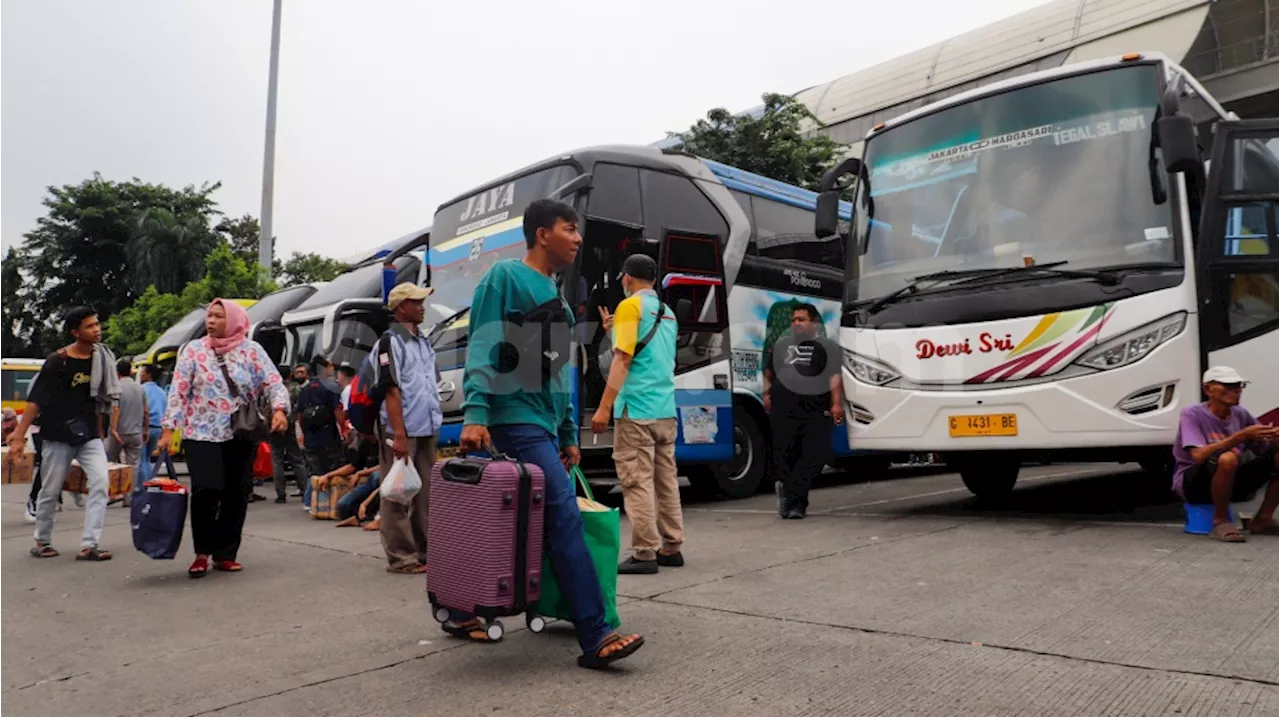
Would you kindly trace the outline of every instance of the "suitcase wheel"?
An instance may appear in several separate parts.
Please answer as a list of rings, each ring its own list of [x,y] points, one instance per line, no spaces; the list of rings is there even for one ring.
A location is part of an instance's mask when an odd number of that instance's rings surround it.
[[[436,621],[443,625],[445,623],[450,619],[450,611],[443,607],[437,607],[434,611],[433,616]]]
[[[546,626],[546,620],[542,616],[534,614],[526,614],[526,624],[528,628],[532,633],[537,634],[543,632]]]
[[[486,627],[486,637],[492,642],[497,642],[501,640],[504,634],[504,625],[499,621],[495,620]]]

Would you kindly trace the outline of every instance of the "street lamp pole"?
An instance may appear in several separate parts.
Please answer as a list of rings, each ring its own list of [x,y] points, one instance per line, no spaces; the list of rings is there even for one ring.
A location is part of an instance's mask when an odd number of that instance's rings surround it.
[[[272,223],[277,94],[281,15],[282,9],[282,0],[274,0],[271,37],[264,157],[260,221],[259,264],[269,271],[272,265],[273,243]]]

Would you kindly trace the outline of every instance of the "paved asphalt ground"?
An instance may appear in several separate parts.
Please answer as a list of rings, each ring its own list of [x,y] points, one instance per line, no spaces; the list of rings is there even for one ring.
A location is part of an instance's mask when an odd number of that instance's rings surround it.
[[[286,506],[258,502],[250,508],[240,574],[214,574],[199,582],[185,578],[186,561],[150,561],[131,549],[125,510],[110,507],[104,543],[117,557],[104,565],[74,562],[82,514],[69,500],[57,523],[55,545],[64,556],[43,562],[29,557],[30,529],[21,518],[26,485],[0,489],[3,633],[0,711],[14,717],[124,715],[327,716],[400,715],[648,715],[706,717],[717,715],[1277,715],[1277,539],[1256,538],[1240,546],[1183,534],[1179,506],[1127,490],[1134,476],[1118,466],[1027,467],[1013,500],[998,511],[979,507],[953,475],[895,471],[876,481],[832,480],[815,492],[810,520],[783,523],[771,513],[771,495],[734,502],[686,500],[687,567],[620,580],[623,626],[646,635],[647,646],[610,675],[575,667],[576,643],[562,624],[536,636],[509,619],[507,640],[491,647],[449,640],[428,617],[422,578],[386,574],[377,536],[308,519],[296,499]]]

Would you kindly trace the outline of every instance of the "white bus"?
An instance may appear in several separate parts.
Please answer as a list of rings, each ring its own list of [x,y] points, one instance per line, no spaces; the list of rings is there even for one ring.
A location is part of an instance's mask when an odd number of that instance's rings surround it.
[[[608,147],[583,149],[546,160],[476,188],[442,205],[434,218],[428,258],[434,294],[430,301],[465,309],[430,335],[437,351],[445,423],[440,435],[441,445],[456,444],[461,428],[462,377],[468,334],[466,307],[481,275],[496,259],[523,256],[522,214],[532,200],[553,195],[574,204],[584,219],[584,244],[576,264],[560,276],[562,292],[581,324],[575,328],[576,399],[585,467],[611,465],[611,432],[593,437],[589,421],[602,395],[610,344],[598,322],[597,307],[613,309],[622,298],[618,275],[625,256],[643,251],[659,262],[659,291],[673,309],[685,301],[690,310],[680,318],[676,374],[678,423],[677,458],[685,474],[730,498],[753,494],[766,477],[771,440],[769,423],[761,403],[761,355],[788,326],[792,307],[801,302],[812,303],[822,316],[824,331],[834,338],[843,278],[844,238],[817,239],[813,232],[816,193],[682,153],[647,147]],[[844,430],[833,431],[833,449],[841,460],[852,456]]]
[[[1167,472],[1179,411],[1201,399],[1200,374],[1207,365],[1232,365],[1252,381],[1243,401],[1264,422],[1275,423],[1277,404],[1277,120],[1239,120],[1229,114],[1186,72],[1159,54],[1132,54],[1013,78],[920,108],[870,130],[861,160],[849,159],[824,177],[815,233],[827,237],[837,230],[836,204],[843,175],[857,176],[841,328],[850,441],[862,449],[942,452],[979,497],[1010,492],[1025,458],[1140,462],[1152,472]]]

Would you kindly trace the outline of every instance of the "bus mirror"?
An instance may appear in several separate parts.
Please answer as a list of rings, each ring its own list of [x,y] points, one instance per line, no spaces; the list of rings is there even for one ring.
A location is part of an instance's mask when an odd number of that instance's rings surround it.
[[[593,176],[590,172],[578,176],[569,182],[554,191],[550,196],[551,199],[563,201],[567,197],[571,197],[582,191],[591,187]]]
[[[1156,128],[1159,140],[1161,153],[1167,173],[1172,174],[1187,172],[1195,174],[1203,170],[1200,154],[1197,142],[1194,122],[1188,115],[1174,114],[1159,118],[1156,122]]]
[[[839,230],[839,218],[838,214],[840,199],[840,191],[833,189],[818,194],[815,216],[815,235],[822,240],[836,235]]]
[[[686,325],[692,320],[693,310],[692,302],[688,299],[681,299],[676,302],[675,308],[677,323],[680,327]]]

